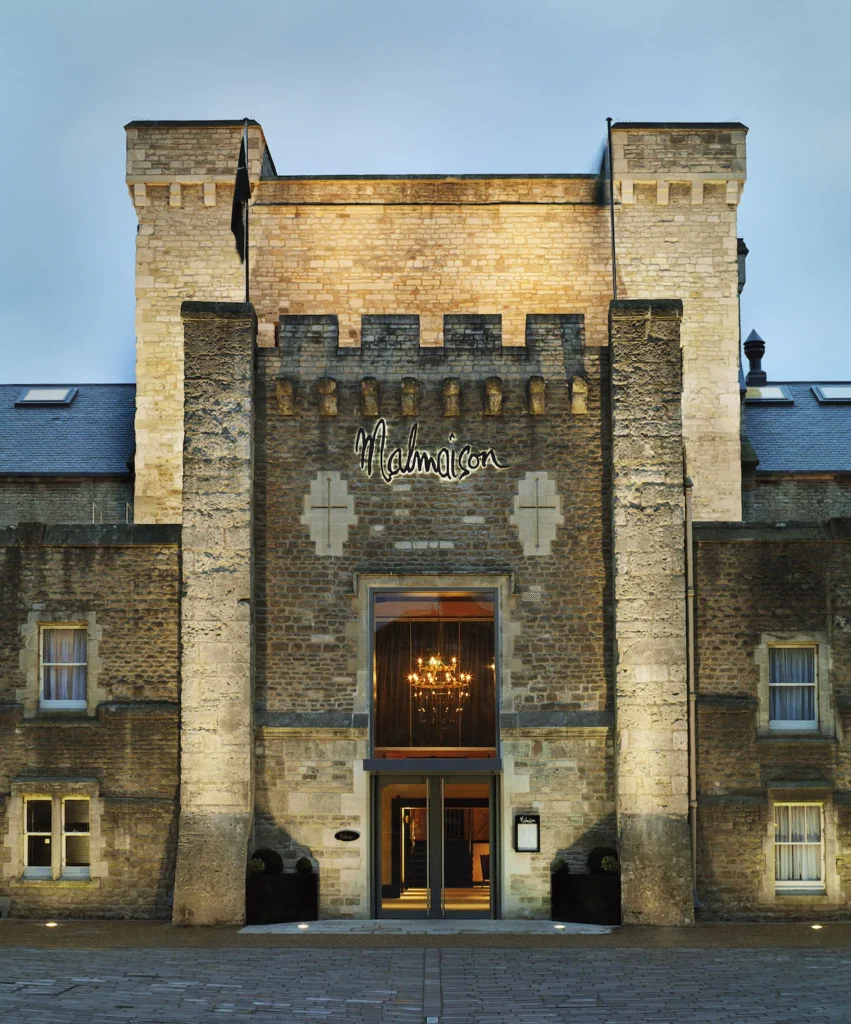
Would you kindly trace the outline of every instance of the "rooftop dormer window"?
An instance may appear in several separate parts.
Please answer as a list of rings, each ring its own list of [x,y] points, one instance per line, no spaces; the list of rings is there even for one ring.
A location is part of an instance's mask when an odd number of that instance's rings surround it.
[[[77,387],[38,387],[25,389],[15,402],[15,406],[32,405],[69,405],[77,392]]]

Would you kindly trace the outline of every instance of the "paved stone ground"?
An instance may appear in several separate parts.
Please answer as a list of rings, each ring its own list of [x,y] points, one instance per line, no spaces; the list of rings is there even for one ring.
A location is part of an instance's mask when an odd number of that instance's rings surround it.
[[[378,949],[176,948],[121,950],[82,950],[6,947],[0,951],[0,1021],[4,1024],[102,1024],[106,1022],[144,1024],[199,1024],[231,1018],[255,1022],[313,1022],[363,1024],[573,1024],[723,1024],[803,1024],[811,1022],[851,1022],[851,949],[490,949],[382,948]]]

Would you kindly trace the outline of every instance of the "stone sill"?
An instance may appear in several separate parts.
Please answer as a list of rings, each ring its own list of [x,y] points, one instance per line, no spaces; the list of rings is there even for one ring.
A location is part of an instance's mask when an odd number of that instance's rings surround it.
[[[18,724],[18,728],[25,727],[62,727],[70,725],[81,726],[95,726],[99,724],[98,718],[85,712],[74,710],[67,711],[40,711],[34,715],[23,717]]]
[[[756,744],[812,744],[835,745],[840,742],[836,737],[810,732],[799,732],[789,731],[756,737]]]
[[[101,878],[79,879],[62,878],[56,879],[32,879],[20,877],[10,880],[10,885],[16,888],[26,889],[30,888],[43,889],[97,889],[101,887]]]
[[[798,906],[804,901],[808,904],[822,904],[830,902],[835,903],[829,900],[826,891],[822,890],[803,890],[785,889],[776,891],[775,898],[772,902],[776,904],[784,904]]]

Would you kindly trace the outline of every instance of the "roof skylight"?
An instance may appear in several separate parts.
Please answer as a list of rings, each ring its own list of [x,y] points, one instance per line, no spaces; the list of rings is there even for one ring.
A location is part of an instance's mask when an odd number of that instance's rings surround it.
[[[77,391],[77,387],[42,387],[40,388],[29,388],[20,395],[14,405],[69,405]]]
[[[746,392],[746,401],[751,402],[776,402],[792,403],[792,399],[784,387],[777,385],[766,385],[762,386],[748,386]]]
[[[817,398],[821,402],[842,402],[851,403],[851,384],[833,385],[824,384],[822,385],[813,385],[812,389]]]

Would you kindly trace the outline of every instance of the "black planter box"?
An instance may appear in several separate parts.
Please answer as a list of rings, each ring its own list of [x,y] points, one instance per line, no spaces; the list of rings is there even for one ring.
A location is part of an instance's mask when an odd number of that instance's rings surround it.
[[[606,873],[572,875],[559,872],[551,875],[551,919],[557,921],[618,926],[621,922],[621,889],[619,875]]]
[[[246,888],[246,924],[269,924],[318,920],[318,874],[289,873],[277,875],[252,874],[248,877]]]

